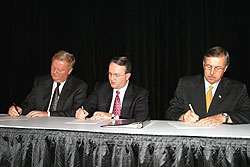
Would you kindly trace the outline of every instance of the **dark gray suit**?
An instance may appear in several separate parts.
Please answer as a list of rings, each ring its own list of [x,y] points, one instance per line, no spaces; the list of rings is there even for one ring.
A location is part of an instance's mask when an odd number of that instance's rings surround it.
[[[130,82],[125,93],[122,106],[120,118],[127,119],[129,119],[144,120],[148,118],[148,100],[149,92],[146,90],[137,86]],[[109,111],[111,104],[113,92],[113,88],[110,86],[109,82],[104,82],[106,83],[97,83],[94,90],[90,96],[88,98],[87,102],[84,106],[85,110],[92,114],[96,111],[98,111],[109,112]]]
[[[189,110],[188,104],[191,103],[194,110],[196,114],[203,118],[221,113],[228,113],[232,119],[233,123],[250,123],[250,101],[245,84],[235,80],[226,77],[222,77],[220,82],[217,88],[210,106],[208,113],[206,111],[206,103],[205,90],[204,75],[198,75],[194,76],[189,76],[181,78],[176,89],[174,98],[170,102],[170,106],[167,111],[166,116],[167,119],[176,120],[183,114]]]
[[[61,92],[56,111],[50,112],[51,117],[52,116],[74,116],[75,111],[86,101],[87,97],[87,84],[83,81],[73,76],[69,75],[65,83]],[[45,76],[36,77],[35,82],[34,80],[33,88],[24,101],[20,106],[23,110],[22,114],[26,114],[33,110],[47,111],[49,104],[52,91],[53,81],[52,77],[49,75],[43,75]]]

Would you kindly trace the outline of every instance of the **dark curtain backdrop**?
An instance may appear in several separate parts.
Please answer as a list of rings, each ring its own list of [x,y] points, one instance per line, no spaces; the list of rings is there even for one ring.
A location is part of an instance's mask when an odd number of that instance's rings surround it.
[[[131,81],[149,90],[150,94],[150,115],[152,119],[164,119],[166,106],[168,108],[169,101],[173,96],[178,80],[182,76],[202,73],[202,56],[207,49],[216,45],[222,46],[229,51],[231,58],[231,63],[225,75],[232,77],[245,83],[250,90],[249,65],[249,55],[248,51],[250,44],[250,28],[249,9],[245,1],[207,0],[87,0],[77,1],[55,0],[27,0],[23,1],[15,0],[5,1],[6,6],[1,5],[2,10],[1,23],[1,82],[2,88],[1,99],[1,113],[6,113],[13,100],[19,105],[24,99],[32,87],[35,76],[42,74],[49,73],[50,69],[51,58],[55,52],[62,49],[74,54],[76,62],[73,74],[86,82],[89,86],[88,93],[91,93],[96,82],[106,80],[109,60],[114,56],[128,56],[132,62],[133,70]]]

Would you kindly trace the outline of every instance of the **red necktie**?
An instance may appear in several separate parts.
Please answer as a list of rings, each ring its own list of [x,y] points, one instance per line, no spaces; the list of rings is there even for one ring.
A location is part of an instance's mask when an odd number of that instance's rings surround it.
[[[116,94],[116,96],[114,102],[113,110],[113,114],[116,115],[120,116],[121,108],[120,98],[119,95],[120,93],[117,89]]]

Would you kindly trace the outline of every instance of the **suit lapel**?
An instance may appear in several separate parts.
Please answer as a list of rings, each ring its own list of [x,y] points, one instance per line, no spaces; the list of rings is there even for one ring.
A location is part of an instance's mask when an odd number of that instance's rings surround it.
[[[109,112],[111,107],[115,104],[111,104],[113,95],[113,89],[108,82],[108,88],[104,91],[103,95],[106,96],[104,98],[104,102],[105,106],[104,104],[105,108],[104,111],[105,111]]]
[[[133,85],[129,83],[129,84],[125,93],[122,106],[121,113],[121,117],[127,117],[127,116],[130,106],[133,106],[131,105],[133,98]]]
[[[204,77],[202,74],[197,83],[197,87],[196,85],[197,89],[193,91],[197,92],[196,93],[196,96],[198,100],[196,100],[194,101],[198,104],[194,105],[199,108],[194,109],[201,112],[199,113],[204,113],[202,112],[206,111],[206,105],[205,100],[206,102],[205,95],[205,88]]]
[[[229,83],[226,79],[225,81],[225,78],[222,78],[217,88],[211,103],[208,113],[215,113],[216,111],[216,110],[221,103],[224,99],[225,98],[227,93],[228,93],[228,87]]]
[[[50,100],[52,92],[53,80],[50,78],[51,79],[47,80],[45,86],[43,88],[43,92],[44,110],[47,110],[49,105]]]
[[[57,106],[57,110],[62,110],[63,104],[64,104],[66,99],[70,93],[72,88],[72,77],[70,76],[68,76],[67,81],[66,79],[65,85],[64,85],[62,90],[60,94],[59,100]]]

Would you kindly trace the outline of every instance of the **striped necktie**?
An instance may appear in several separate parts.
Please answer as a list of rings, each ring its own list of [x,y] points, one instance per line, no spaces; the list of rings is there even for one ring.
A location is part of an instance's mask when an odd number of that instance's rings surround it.
[[[58,100],[59,102],[59,89],[60,83],[57,83],[57,86],[55,90],[54,91],[51,103],[50,108],[49,112],[50,111],[56,111]]]

